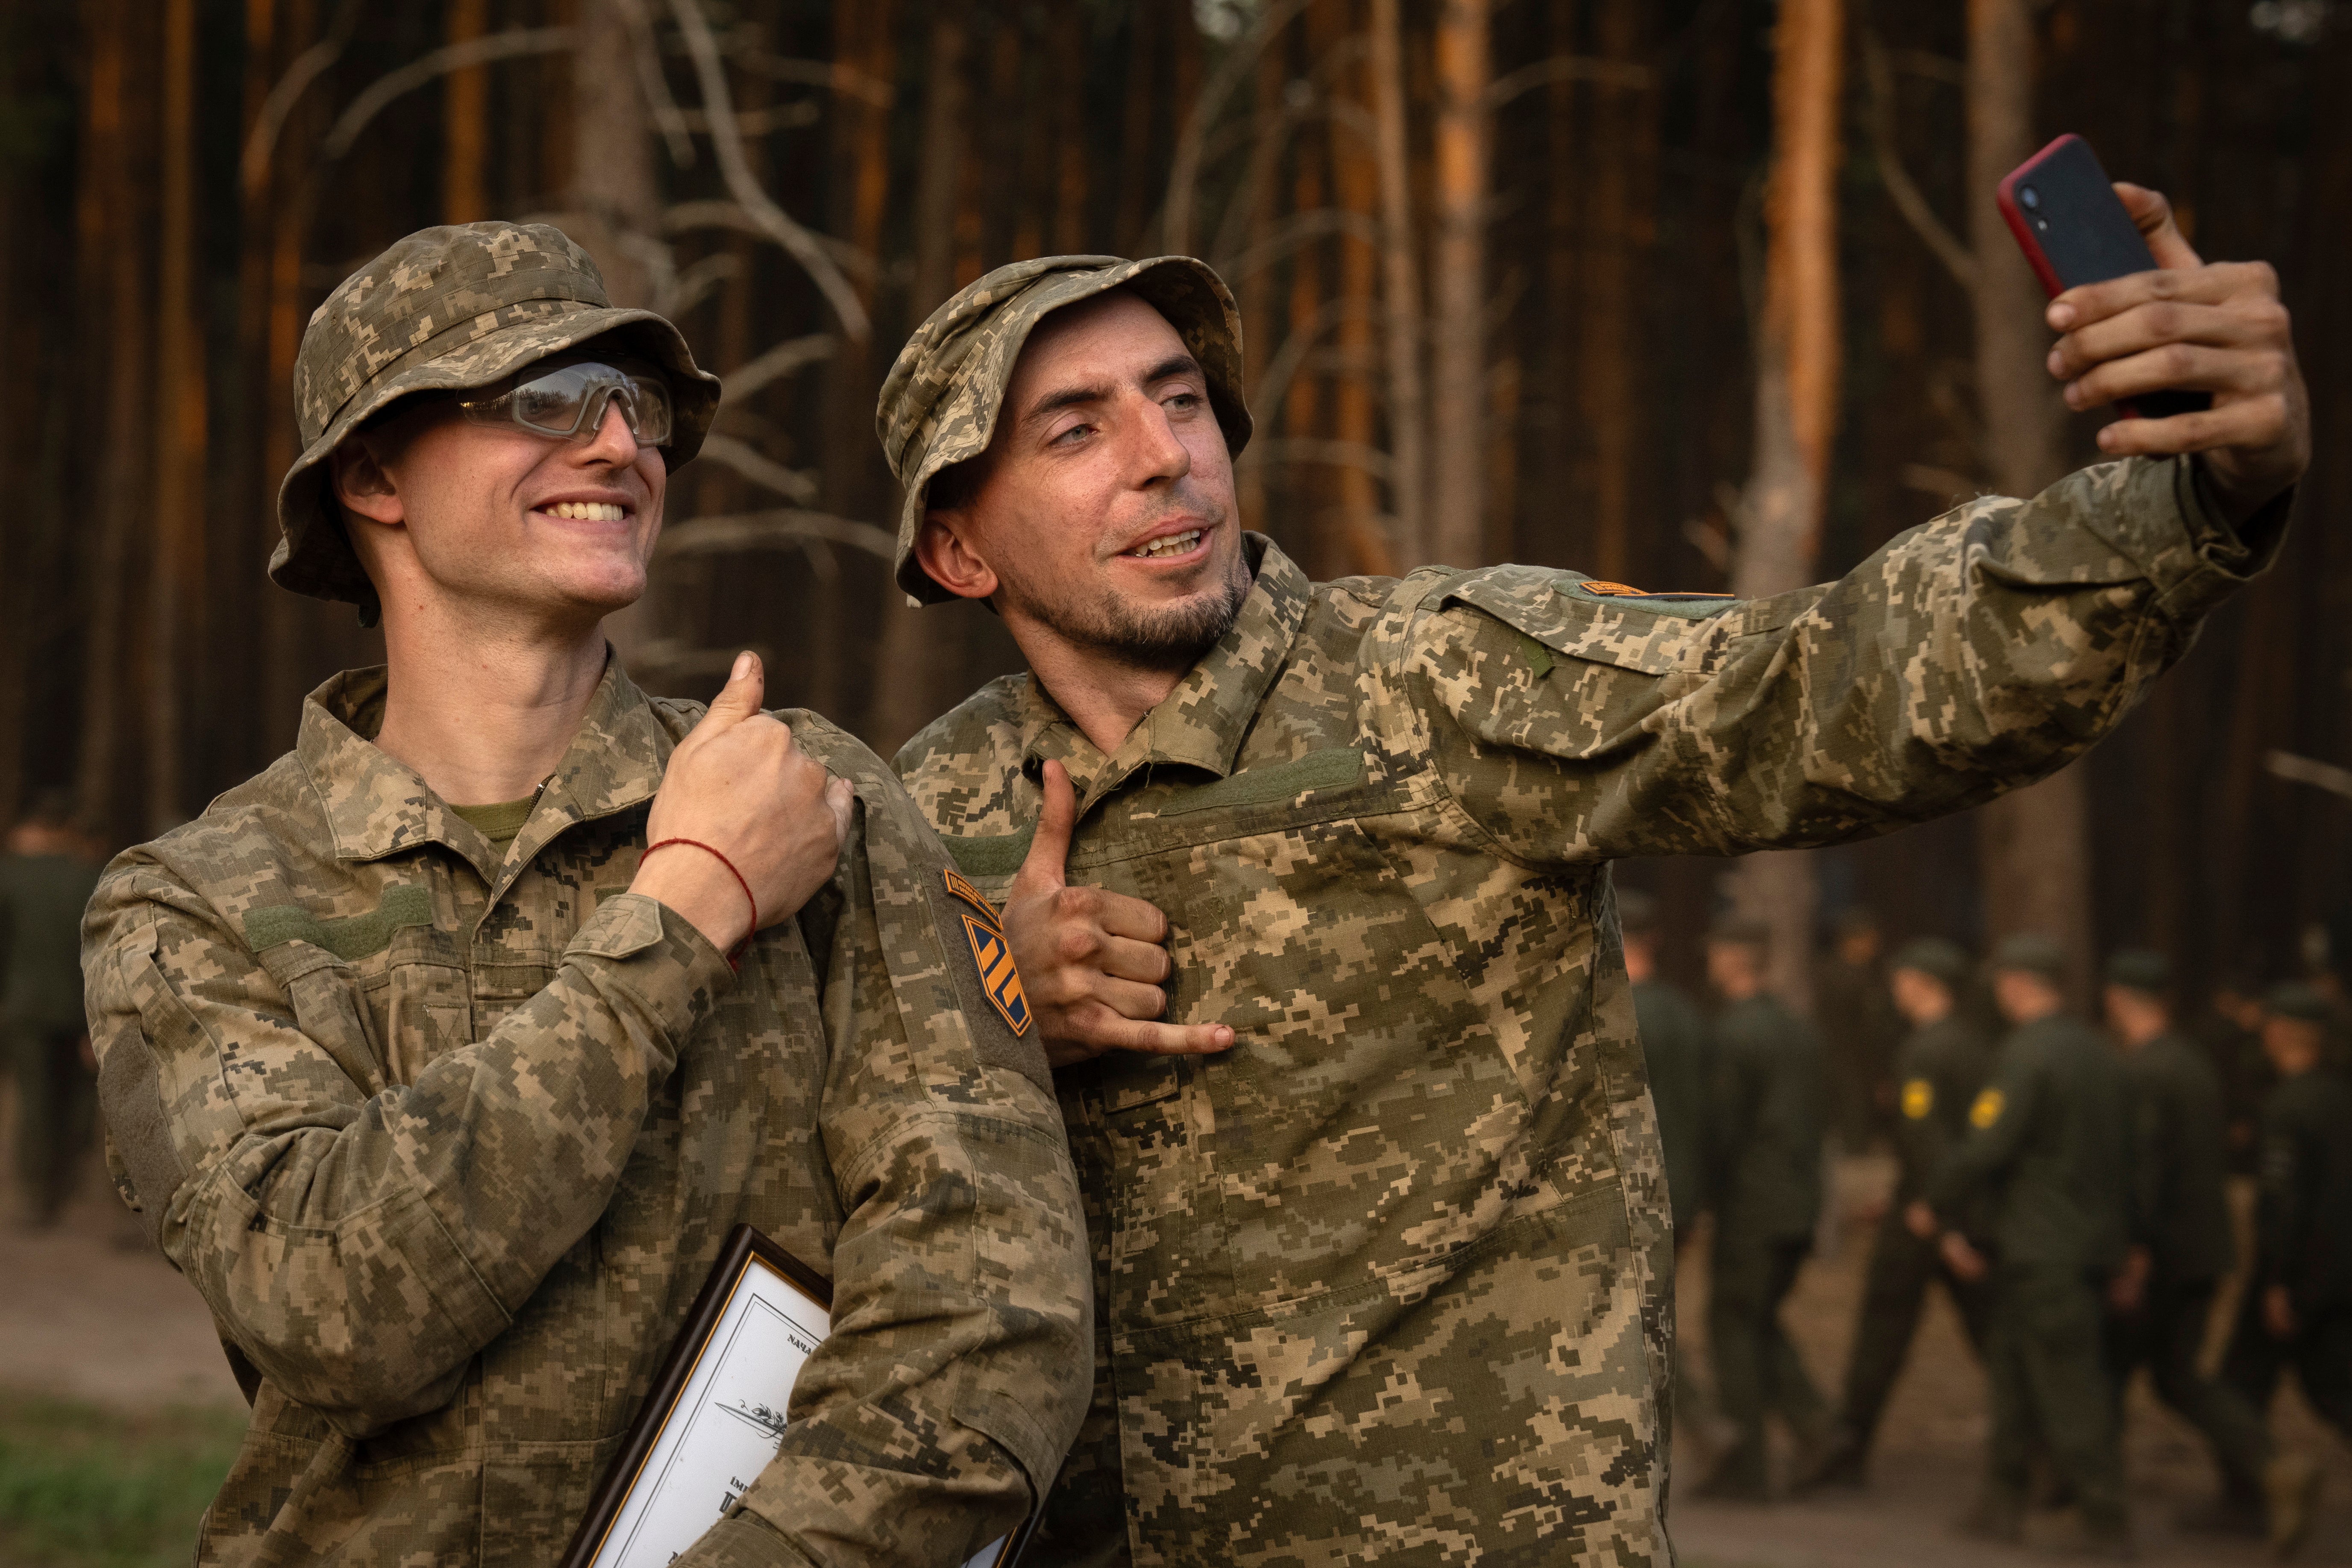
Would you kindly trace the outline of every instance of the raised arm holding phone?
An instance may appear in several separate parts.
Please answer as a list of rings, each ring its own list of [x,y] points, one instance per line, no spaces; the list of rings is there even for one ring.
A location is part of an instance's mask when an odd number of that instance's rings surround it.
[[[944,304],[907,342],[877,407],[877,435],[905,489],[898,580],[918,600],[985,599],[1021,645],[1029,672],[989,684],[908,744],[896,765],[969,876],[1007,900],[1006,924],[1041,1021],[1090,1209],[1100,1316],[1096,1405],[1047,1509],[1042,1550],[1243,1564],[1406,1553],[1441,1535],[1459,1552],[1664,1563],[1673,1262],[1662,1165],[1615,928],[1608,861],[1625,855],[1726,854],[1854,839],[1976,805],[2061,768],[2118,723],[2215,607],[2274,559],[2310,437],[2286,317],[2267,267],[2200,262],[2153,194],[2120,188],[2162,269],[2067,289],[2050,304],[2051,368],[2076,408],[2171,387],[2210,391],[2209,410],[2109,426],[2103,463],[2031,498],[1982,497],[1901,535],[1839,582],[1747,604],[1514,565],[1315,584],[1238,518],[1232,464],[1250,437],[1237,311],[1215,274],[1191,258],[1045,258],[997,269]]]

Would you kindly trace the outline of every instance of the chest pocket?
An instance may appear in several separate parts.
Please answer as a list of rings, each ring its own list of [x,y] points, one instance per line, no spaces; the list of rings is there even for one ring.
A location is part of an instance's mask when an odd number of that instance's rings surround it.
[[[464,942],[453,933],[427,925],[404,927],[393,934],[380,970],[362,984],[363,1002],[384,1057],[389,1082],[411,1084],[436,1058],[474,1039],[473,1012]]]
[[[1510,1086],[1485,1039],[1482,1018],[1451,951],[1370,824],[1412,809],[1406,789],[1352,747],[1235,774],[1205,786],[1147,789],[1082,837],[1069,877],[1150,900],[1171,918],[1171,1022],[1229,1024],[1237,1045],[1216,1058],[1142,1058],[1106,1070],[1099,1088],[1115,1163],[1151,1191],[1132,1196],[1132,1237],[1113,1219],[1114,1290],[1159,1318],[1276,1305],[1421,1264],[1447,1245],[1451,1185],[1474,1161],[1426,1162],[1426,1151],[1470,1147],[1472,1121]],[[1223,1267],[1207,1263],[1222,1243]]]

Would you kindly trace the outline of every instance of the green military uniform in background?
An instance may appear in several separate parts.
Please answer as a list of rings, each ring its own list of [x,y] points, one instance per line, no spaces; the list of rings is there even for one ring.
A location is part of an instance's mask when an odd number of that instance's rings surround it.
[[[1706,1020],[1696,1004],[1682,989],[1653,974],[1631,985],[1636,1021],[1655,1111],[1677,1242],[1684,1240],[1713,1200],[1707,1179],[1706,1123],[1712,1056]],[[1628,937],[1654,929],[1656,901],[1642,892],[1620,890],[1621,918]]]
[[[1823,1043],[1830,1129],[1845,1153],[1867,1152],[1890,1123],[1886,1102],[1894,1070],[1894,1057],[1905,1029],[1888,997],[1885,969],[1876,952],[1879,927],[1867,910],[1850,908],[1835,925],[1832,950],[1814,966],[1814,1016]]]
[[[2347,1437],[2352,1437],[2352,1080],[2330,1064],[2284,1079],[2262,1110],[2256,1263],[2225,1363],[2224,1375],[2257,1409],[2267,1409],[2284,1367],[2293,1365],[2307,1403]],[[2325,998],[2307,985],[2283,986],[2269,999],[2271,1008],[2314,1022],[2334,1024]],[[2284,1288],[2294,1312],[2294,1332],[2282,1338],[2263,1321],[2263,1300],[2273,1288]]]
[[[2188,644],[2199,619],[2269,560],[2283,508],[2240,535],[2208,511],[2188,460],[2090,468],[2025,501],[1984,498],[1901,536],[1839,583],[1751,602],[1646,594],[1557,571],[1511,565],[1314,584],[1263,537],[1245,536],[1253,582],[1232,627],[1107,754],[1031,673],[994,680],[908,743],[895,764],[969,875],[992,895],[1013,881],[1040,819],[1044,761],[1066,764],[1078,799],[1068,879],[1154,902],[1172,926],[1170,1021],[1233,1026],[1238,1043],[1210,1058],[1109,1053],[1055,1075],[1089,1210],[1098,1318],[1096,1402],[1049,1503],[1036,1563],[1197,1564],[1665,1563],[1673,1268],[1664,1160],[1614,922],[1608,862],[1628,855],[1721,854],[1864,837],[1982,802],[2086,747]],[[1238,309],[1199,262],[1064,256],[1004,267],[962,289],[910,337],[881,394],[877,430],[903,491],[898,581],[914,597],[948,599],[913,553],[932,478],[986,452],[1024,342],[1047,312],[1120,286],[1160,311],[1201,365],[1229,452],[1247,442]]]
[[[75,1172],[94,1138],[96,1110],[95,1082],[80,1054],[86,1030],[79,955],[79,922],[100,874],[97,867],[67,853],[0,855],[0,1043],[14,1074],[16,1097],[15,1152],[23,1205],[34,1225],[53,1224],[69,1198]]]
[[[2105,1284],[2126,1259],[2135,1223],[2131,1088],[2114,1049],[2100,1035],[2070,1016],[2052,1016],[2015,1026],[2001,1043],[1990,1080],[1970,1105],[1969,1135],[1948,1157],[1928,1187],[1929,1205],[1946,1223],[1983,1203],[1992,1259],[1992,1311],[1986,1362],[1992,1415],[1985,1503],[1991,1521],[2001,1527],[2022,1513],[2033,1454],[2045,1450],[2074,1490],[2095,1533],[2111,1540],[2126,1529],[2119,1432],[2102,1356]],[[1997,951],[1992,966],[2063,975],[2063,956],[2053,943],[2012,937]]]
[[[1738,1434],[1707,1483],[1715,1495],[1761,1498],[1768,1490],[1765,1417],[1777,1413],[1806,1442],[1817,1447],[1829,1436],[1828,1410],[1780,1321],[1780,1310],[1811,1247],[1822,1206],[1826,1109],[1822,1042],[1815,1031],[1769,994],[1729,1004],[1712,1022],[1713,1077],[1708,1131],[1717,1215],[1710,1261],[1709,1337],[1718,1407]]]
[[[1678,1260],[1690,1241],[1699,1217],[1713,1203],[1707,1177],[1706,1132],[1710,1080],[1711,1052],[1706,1018],[1688,994],[1654,973],[1632,984],[1633,1007],[1662,1145]],[[1677,1421],[1701,1418],[1709,1407],[1687,1347],[1674,1347],[1672,1376],[1673,1412]],[[1628,946],[1643,938],[1655,942],[1657,900],[1636,889],[1619,890],[1621,921]]]
[[[2168,1031],[2125,1055],[2135,1098],[2137,1234],[2150,1264],[2139,1306],[2108,1317],[2109,1369],[2118,1412],[2131,1373],[2145,1364],[2158,1397],[2203,1434],[2231,1495],[2254,1496],[2274,1449],[2262,1416],[2237,1391],[2200,1369],[2204,1343],[2220,1283],[2236,1265],[2236,1242],[2227,1205],[2228,1161],[2225,1101],[2219,1076],[2203,1048],[2179,1033]],[[2128,952],[2116,954],[2106,969],[2107,983],[2158,997],[2170,987],[2168,967],[2159,953]]]
[[[1860,1485],[1875,1430],[1911,1345],[1929,1283],[1940,1280],[1958,1311],[1971,1344],[1982,1354],[1988,1337],[1991,1302],[1987,1283],[1961,1279],[1945,1265],[1935,1235],[1922,1238],[1907,1225],[1907,1208],[1927,1197],[1930,1181],[1948,1153],[1967,1137],[1969,1110],[1991,1070],[1995,1048],[1988,1032],[1956,1007],[1952,1014],[1909,1033],[1895,1057],[1896,1182],[1890,1204],[1876,1230],[1843,1395],[1838,1447],[1817,1479],[1831,1484]],[[1956,945],[1937,938],[1907,943],[1891,961],[1889,969],[1915,968],[1946,983],[1957,998],[1969,976],[1969,959]]]

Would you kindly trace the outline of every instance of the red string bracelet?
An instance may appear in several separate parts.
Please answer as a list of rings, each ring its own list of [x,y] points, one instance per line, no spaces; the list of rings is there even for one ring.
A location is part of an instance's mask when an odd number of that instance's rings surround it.
[[[736,880],[744,893],[751,911],[751,928],[741,942],[727,955],[731,969],[740,974],[740,955],[750,944],[758,929],[758,906],[748,881],[727,856],[709,844],[689,837],[673,837],[651,844],[641,853],[640,861],[662,848],[680,845],[698,848],[717,858]]]

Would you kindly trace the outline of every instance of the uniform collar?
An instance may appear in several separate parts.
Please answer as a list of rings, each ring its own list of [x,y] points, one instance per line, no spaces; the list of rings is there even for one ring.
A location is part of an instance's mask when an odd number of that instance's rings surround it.
[[[425,843],[441,843],[468,859],[494,887],[502,887],[501,858],[476,829],[455,814],[415,771],[380,750],[372,741],[382,726],[388,680],[384,666],[339,673],[311,693],[305,703],[296,754],[323,805],[340,859],[370,861]],[[644,694],[629,680],[608,648],[604,673],[561,764],[542,785],[532,813],[502,861],[519,868],[568,827],[646,802],[658,790],[671,742]]]
[[[1045,759],[1060,760],[1069,772],[1083,813],[1140,769],[1185,765],[1222,777],[1229,773],[1253,719],[1284,667],[1310,603],[1312,587],[1301,571],[1263,534],[1244,533],[1244,547],[1254,569],[1254,583],[1231,628],[1161,701],[1140,719],[1115,752],[1106,757],[1070,720],[1034,675],[1022,686],[1015,714],[1024,742],[1022,768],[1034,777]]]

